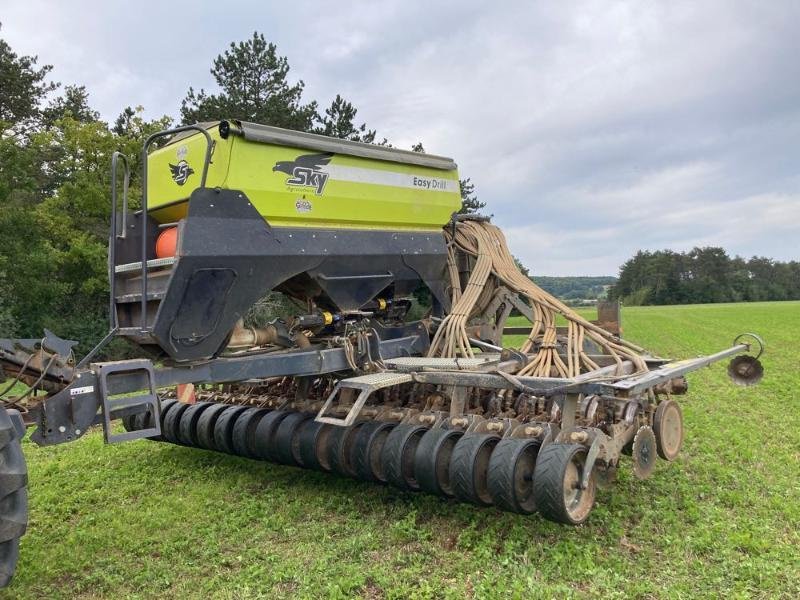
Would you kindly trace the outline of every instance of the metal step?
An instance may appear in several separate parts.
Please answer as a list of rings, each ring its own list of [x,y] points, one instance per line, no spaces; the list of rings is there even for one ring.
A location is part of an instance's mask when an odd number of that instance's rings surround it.
[[[380,389],[414,381],[410,374],[383,372],[349,378],[339,381],[314,420],[318,422],[346,427],[351,425],[357,417],[371,393]],[[325,415],[332,405],[334,400],[343,389],[351,389],[360,390],[359,394],[345,418],[339,418]]]
[[[166,267],[170,267],[176,262],[177,258],[175,257],[169,257],[165,258],[152,259],[147,261],[147,266],[148,270],[153,269],[157,269]],[[133,263],[129,263],[116,265],[114,269],[115,273],[119,273],[140,272],[142,269],[142,262],[135,262]]]
[[[384,364],[388,367],[397,371],[406,372],[425,370],[457,371],[462,370],[478,370],[499,363],[500,359],[500,354],[492,353],[486,353],[472,358],[452,358],[430,357],[401,357],[384,360]]]
[[[106,443],[116,443],[143,438],[153,437],[161,435],[160,420],[160,402],[155,390],[153,363],[148,359],[135,359],[98,364],[93,369],[97,377],[103,416],[103,430]],[[142,411],[149,410],[153,416],[153,426],[149,428],[121,433],[114,433],[112,429],[112,413],[137,406]],[[147,386],[147,393],[134,396],[111,396],[109,382],[115,375],[126,376],[139,371],[145,375]]]
[[[148,330],[144,331],[139,327],[120,327],[117,331],[117,335],[134,339],[137,343],[144,344],[152,344],[157,342],[152,336],[152,331]]]
[[[120,304],[141,302],[141,293],[133,293],[129,294],[125,294],[117,295],[115,299],[116,303]],[[148,293],[147,298],[148,301],[163,300],[166,294],[163,290],[162,292]]]

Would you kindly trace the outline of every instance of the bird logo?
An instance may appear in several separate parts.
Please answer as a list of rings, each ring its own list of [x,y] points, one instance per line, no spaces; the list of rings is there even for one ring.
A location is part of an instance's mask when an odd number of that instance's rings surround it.
[[[169,167],[171,171],[171,175],[174,182],[181,186],[185,184],[190,175],[194,174],[194,171],[185,160],[180,160],[177,165],[169,163]]]
[[[272,170],[287,174],[286,185],[293,186],[313,187],[316,195],[321,195],[329,177],[329,173],[323,171],[322,167],[329,164],[334,155],[333,153],[303,154],[292,161],[277,161]]]

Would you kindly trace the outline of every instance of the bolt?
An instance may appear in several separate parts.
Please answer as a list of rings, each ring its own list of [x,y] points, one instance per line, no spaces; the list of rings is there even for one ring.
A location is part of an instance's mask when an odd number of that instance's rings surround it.
[[[76,436],[80,436],[81,434],[81,430],[76,428],[75,433]]]
[[[455,418],[451,419],[451,424],[455,427],[465,427],[469,424],[467,419],[463,417],[458,417],[460,418]]]
[[[543,430],[541,426],[526,426],[524,429],[524,433],[529,436],[537,437],[540,436]]]
[[[491,431],[494,431],[499,432],[503,430],[503,424],[500,422],[492,422],[487,424],[486,428]]]
[[[66,430],[65,426],[62,425],[61,427],[60,425],[58,429],[60,433],[64,433]]]

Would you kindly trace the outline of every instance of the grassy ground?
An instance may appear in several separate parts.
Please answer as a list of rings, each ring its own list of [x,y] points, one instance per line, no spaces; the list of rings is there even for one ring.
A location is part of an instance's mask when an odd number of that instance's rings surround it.
[[[690,395],[681,398],[688,433],[683,454],[674,464],[660,461],[652,478],[641,483],[625,468],[615,489],[600,493],[595,511],[587,524],[576,529],[552,524],[535,516],[523,517],[306,471],[145,441],[105,447],[98,431],[75,443],[43,450],[25,442],[30,469],[30,530],[23,540],[17,578],[3,597],[34,598],[163,597],[215,598],[284,597],[332,598],[679,597],[799,597],[800,593],[800,373],[800,302],[624,309],[625,335],[663,355],[690,356],[723,348],[741,331],[759,331],[768,341],[764,381],[757,388],[737,388],[728,383],[721,364],[690,376]]]

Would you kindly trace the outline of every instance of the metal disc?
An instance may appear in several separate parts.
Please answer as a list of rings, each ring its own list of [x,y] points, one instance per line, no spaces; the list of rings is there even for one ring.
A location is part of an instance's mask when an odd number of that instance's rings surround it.
[[[654,469],[657,456],[656,439],[653,430],[648,426],[644,426],[639,428],[634,438],[632,450],[633,466],[634,473],[638,479],[646,479],[651,475]]]
[[[679,405],[673,400],[664,400],[659,403],[653,419],[653,428],[656,439],[658,455],[665,460],[671,461],[677,458],[681,448],[684,436],[682,413]]]
[[[759,360],[751,356],[745,355],[741,355],[733,358],[728,365],[728,374],[733,383],[742,386],[748,386],[756,384],[763,378],[763,367]]]

